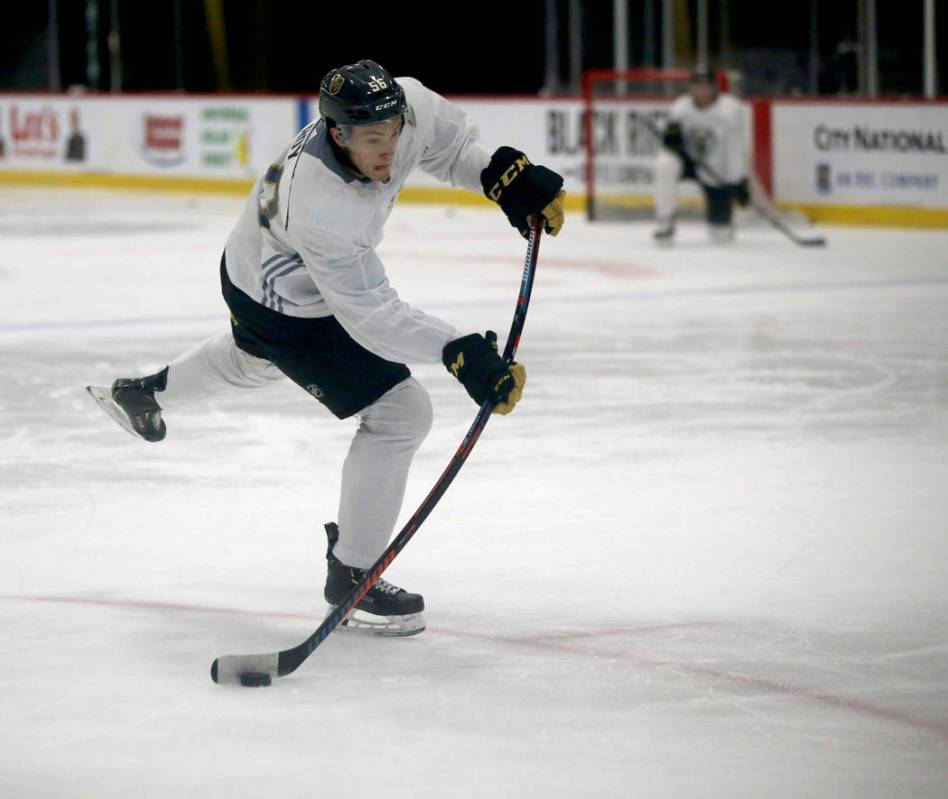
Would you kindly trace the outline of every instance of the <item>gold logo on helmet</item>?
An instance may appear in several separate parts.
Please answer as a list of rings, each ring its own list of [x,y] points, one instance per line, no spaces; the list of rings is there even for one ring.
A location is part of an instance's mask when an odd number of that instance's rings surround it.
[[[338,93],[344,85],[345,79],[341,73],[336,73],[331,79],[328,88],[329,95],[334,95]]]

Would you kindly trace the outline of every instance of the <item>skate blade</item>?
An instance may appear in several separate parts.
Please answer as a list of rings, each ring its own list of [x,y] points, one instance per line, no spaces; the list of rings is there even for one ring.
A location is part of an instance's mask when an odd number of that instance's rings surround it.
[[[100,386],[85,386],[88,392],[103,411],[115,421],[124,429],[137,438],[142,438],[134,428],[125,412],[115,403],[111,396],[111,388]]]
[[[358,610],[354,610],[338,625],[337,629],[344,632],[387,637],[405,637],[419,634],[427,627],[422,613],[404,615],[382,616],[371,614]],[[330,607],[327,616],[336,608]]]

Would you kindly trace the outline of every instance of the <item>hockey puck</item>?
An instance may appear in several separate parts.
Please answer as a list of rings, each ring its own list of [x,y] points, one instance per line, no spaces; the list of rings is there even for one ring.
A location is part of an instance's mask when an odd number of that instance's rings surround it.
[[[269,673],[265,672],[245,672],[240,674],[240,682],[242,686],[249,687],[265,687],[271,685],[271,677]]]

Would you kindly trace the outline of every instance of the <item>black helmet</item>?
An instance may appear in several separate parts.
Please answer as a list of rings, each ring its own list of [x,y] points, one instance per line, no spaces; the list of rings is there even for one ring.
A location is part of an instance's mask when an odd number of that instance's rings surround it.
[[[407,106],[404,92],[388,71],[374,61],[363,60],[353,64],[330,70],[320,83],[319,113],[330,125],[365,125],[378,123],[401,116],[405,113]]]
[[[705,83],[717,86],[717,77],[714,71],[703,65],[697,65],[692,71],[689,77],[689,82],[694,83]]]

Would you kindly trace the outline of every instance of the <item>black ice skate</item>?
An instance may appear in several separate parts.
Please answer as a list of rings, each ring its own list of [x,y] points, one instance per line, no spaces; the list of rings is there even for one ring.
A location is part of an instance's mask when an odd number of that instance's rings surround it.
[[[673,218],[668,220],[659,220],[653,233],[653,238],[657,244],[666,246],[673,244],[675,233],[675,220]]]
[[[157,442],[165,438],[166,426],[161,417],[161,409],[155,398],[155,392],[165,390],[168,367],[157,373],[143,378],[122,378],[115,381],[110,388],[99,386],[87,386],[87,391],[105,412],[126,430],[150,442]]]
[[[419,633],[425,629],[423,597],[419,594],[410,593],[380,578],[366,594],[340,625],[340,629],[364,632],[386,636],[407,636]],[[333,551],[339,535],[338,526],[330,521],[325,527],[329,543],[327,551],[328,571],[324,594],[326,600],[333,608],[343,601],[350,590],[364,578],[366,570],[350,567],[342,563],[334,556]]]

